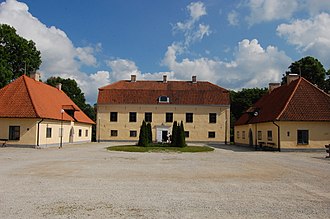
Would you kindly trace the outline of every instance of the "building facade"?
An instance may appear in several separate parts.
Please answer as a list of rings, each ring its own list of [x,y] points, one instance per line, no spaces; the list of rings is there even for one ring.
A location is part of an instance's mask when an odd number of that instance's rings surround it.
[[[69,143],[90,142],[92,134],[92,125],[94,122],[84,114],[74,102],[61,90],[60,85],[57,89],[39,81],[39,75],[33,74],[31,79],[24,75],[14,81],[0,90],[0,139],[7,140],[7,145],[11,145],[35,147],[60,146]]]
[[[281,86],[280,84],[270,84],[269,93],[265,95],[243,114],[235,124],[235,143],[245,145],[265,147],[271,148],[276,150],[307,149],[324,149],[324,145],[330,144],[330,96],[305,79],[296,75],[289,75],[287,79],[287,84]]]
[[[172,131],[172,126],[174,121],[183,122],[187,142],[229,142],[230,103],[228,91],[218,86],[208,82],[198,81],[193,77],[192,81],[168,81],[165,75],[162,81],[138,81],[134,75],[129,80],[125,80],[114,83],[99,89],[97,108],[97,139],[100,141],[137,141],[139,136],[139,131],[143,120],[150,123],[152,127],[153,141],[158,142],[165,142]]]

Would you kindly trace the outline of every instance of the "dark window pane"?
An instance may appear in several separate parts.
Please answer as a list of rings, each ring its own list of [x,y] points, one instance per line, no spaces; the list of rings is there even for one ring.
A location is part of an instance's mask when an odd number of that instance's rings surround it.
[[[52,134],[52,128],[47,127],[46,130],[46,138],[51,138]]]
[[[145,122],[152,122],[152,113],[150,112],[146,112],[145,115]]]
[[[111,130],[111,136],[118,136],[118,130]]]
[[[192,123],[193,121],[193,113],[186,113],[186,123]]]
[[[135,112],[130,112],[129,115],[129,122],[136,122],[137,120],[137,113]]]
[[[166,122],[173,122],[173,113],[166,113]]]
[[[137,137],[137,131],[133,130],[131,130],[130,133],[130,137]]]
[[[215,138],[215,132],[208,132],[208,138]]]
[[[20,140],[20,126],[9,126],[9,140]]]
[[[110,112],[110,121],[113,122],[117,122],[118,118],[116,117],[118,117],[118,113],[116,112]]]
[[[309,131],[307,130],[298,130],[297,133],[297,143],[300,144],[309,144]]]
[[[209,113],[209,123],[216,123],[217,115],[216,113]]]

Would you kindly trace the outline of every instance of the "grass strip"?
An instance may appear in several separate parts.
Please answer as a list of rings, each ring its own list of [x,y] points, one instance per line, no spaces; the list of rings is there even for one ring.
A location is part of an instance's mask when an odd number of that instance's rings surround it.
[[[186,153],[186,152],[190,153],[201,152],[207,152],[212,151],[215,149],[210,147],[204,146],[196,146],[176,147],[170,147],[150,146],[146,147],[136,146],[110,146],[112,147],[107,147],[107,150],[111,151],[115,151],[134,152],[182,152]]]

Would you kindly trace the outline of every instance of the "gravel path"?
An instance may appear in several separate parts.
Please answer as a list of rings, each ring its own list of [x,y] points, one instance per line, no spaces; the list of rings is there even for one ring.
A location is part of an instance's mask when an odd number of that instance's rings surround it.
[[[43,149],[13,148],[0,148],[0,218],[190,218],[325,218],[329,218],[330,212],[330,159],[325,159],[325,153],[288,153],[249,151],[235,147],[230,151],[228,147],[218,148],[214,152],[202,153],[143,153],[109,152],[104,148],[112,143],[87,144],[66,146],[62,149],[53,148]]]

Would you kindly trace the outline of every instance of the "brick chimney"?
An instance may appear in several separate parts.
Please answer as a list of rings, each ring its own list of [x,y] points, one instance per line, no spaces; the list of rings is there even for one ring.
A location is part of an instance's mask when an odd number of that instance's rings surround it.
[[[197,77],[196,76],[192,76],[192,83],[197,83]]]
[[[281,86],[281,84],[279,83],[269,83],[269,87],[268,92],[270,93],[275,89]]]
[[[136,75],[131,75],[131,82],[136,82]]]
[[[289,74],[286,76],[287,82],[287,84],[289,84],[293,81],[297,79],[299,79],[300,76],[297,74]]]
[[[163,75],[163,83],[167,83],[167,75]]]
[[[38,72],[31,72],[30,74],[30,78],[34,79],[36,81],[40,81],[40,73]]]

